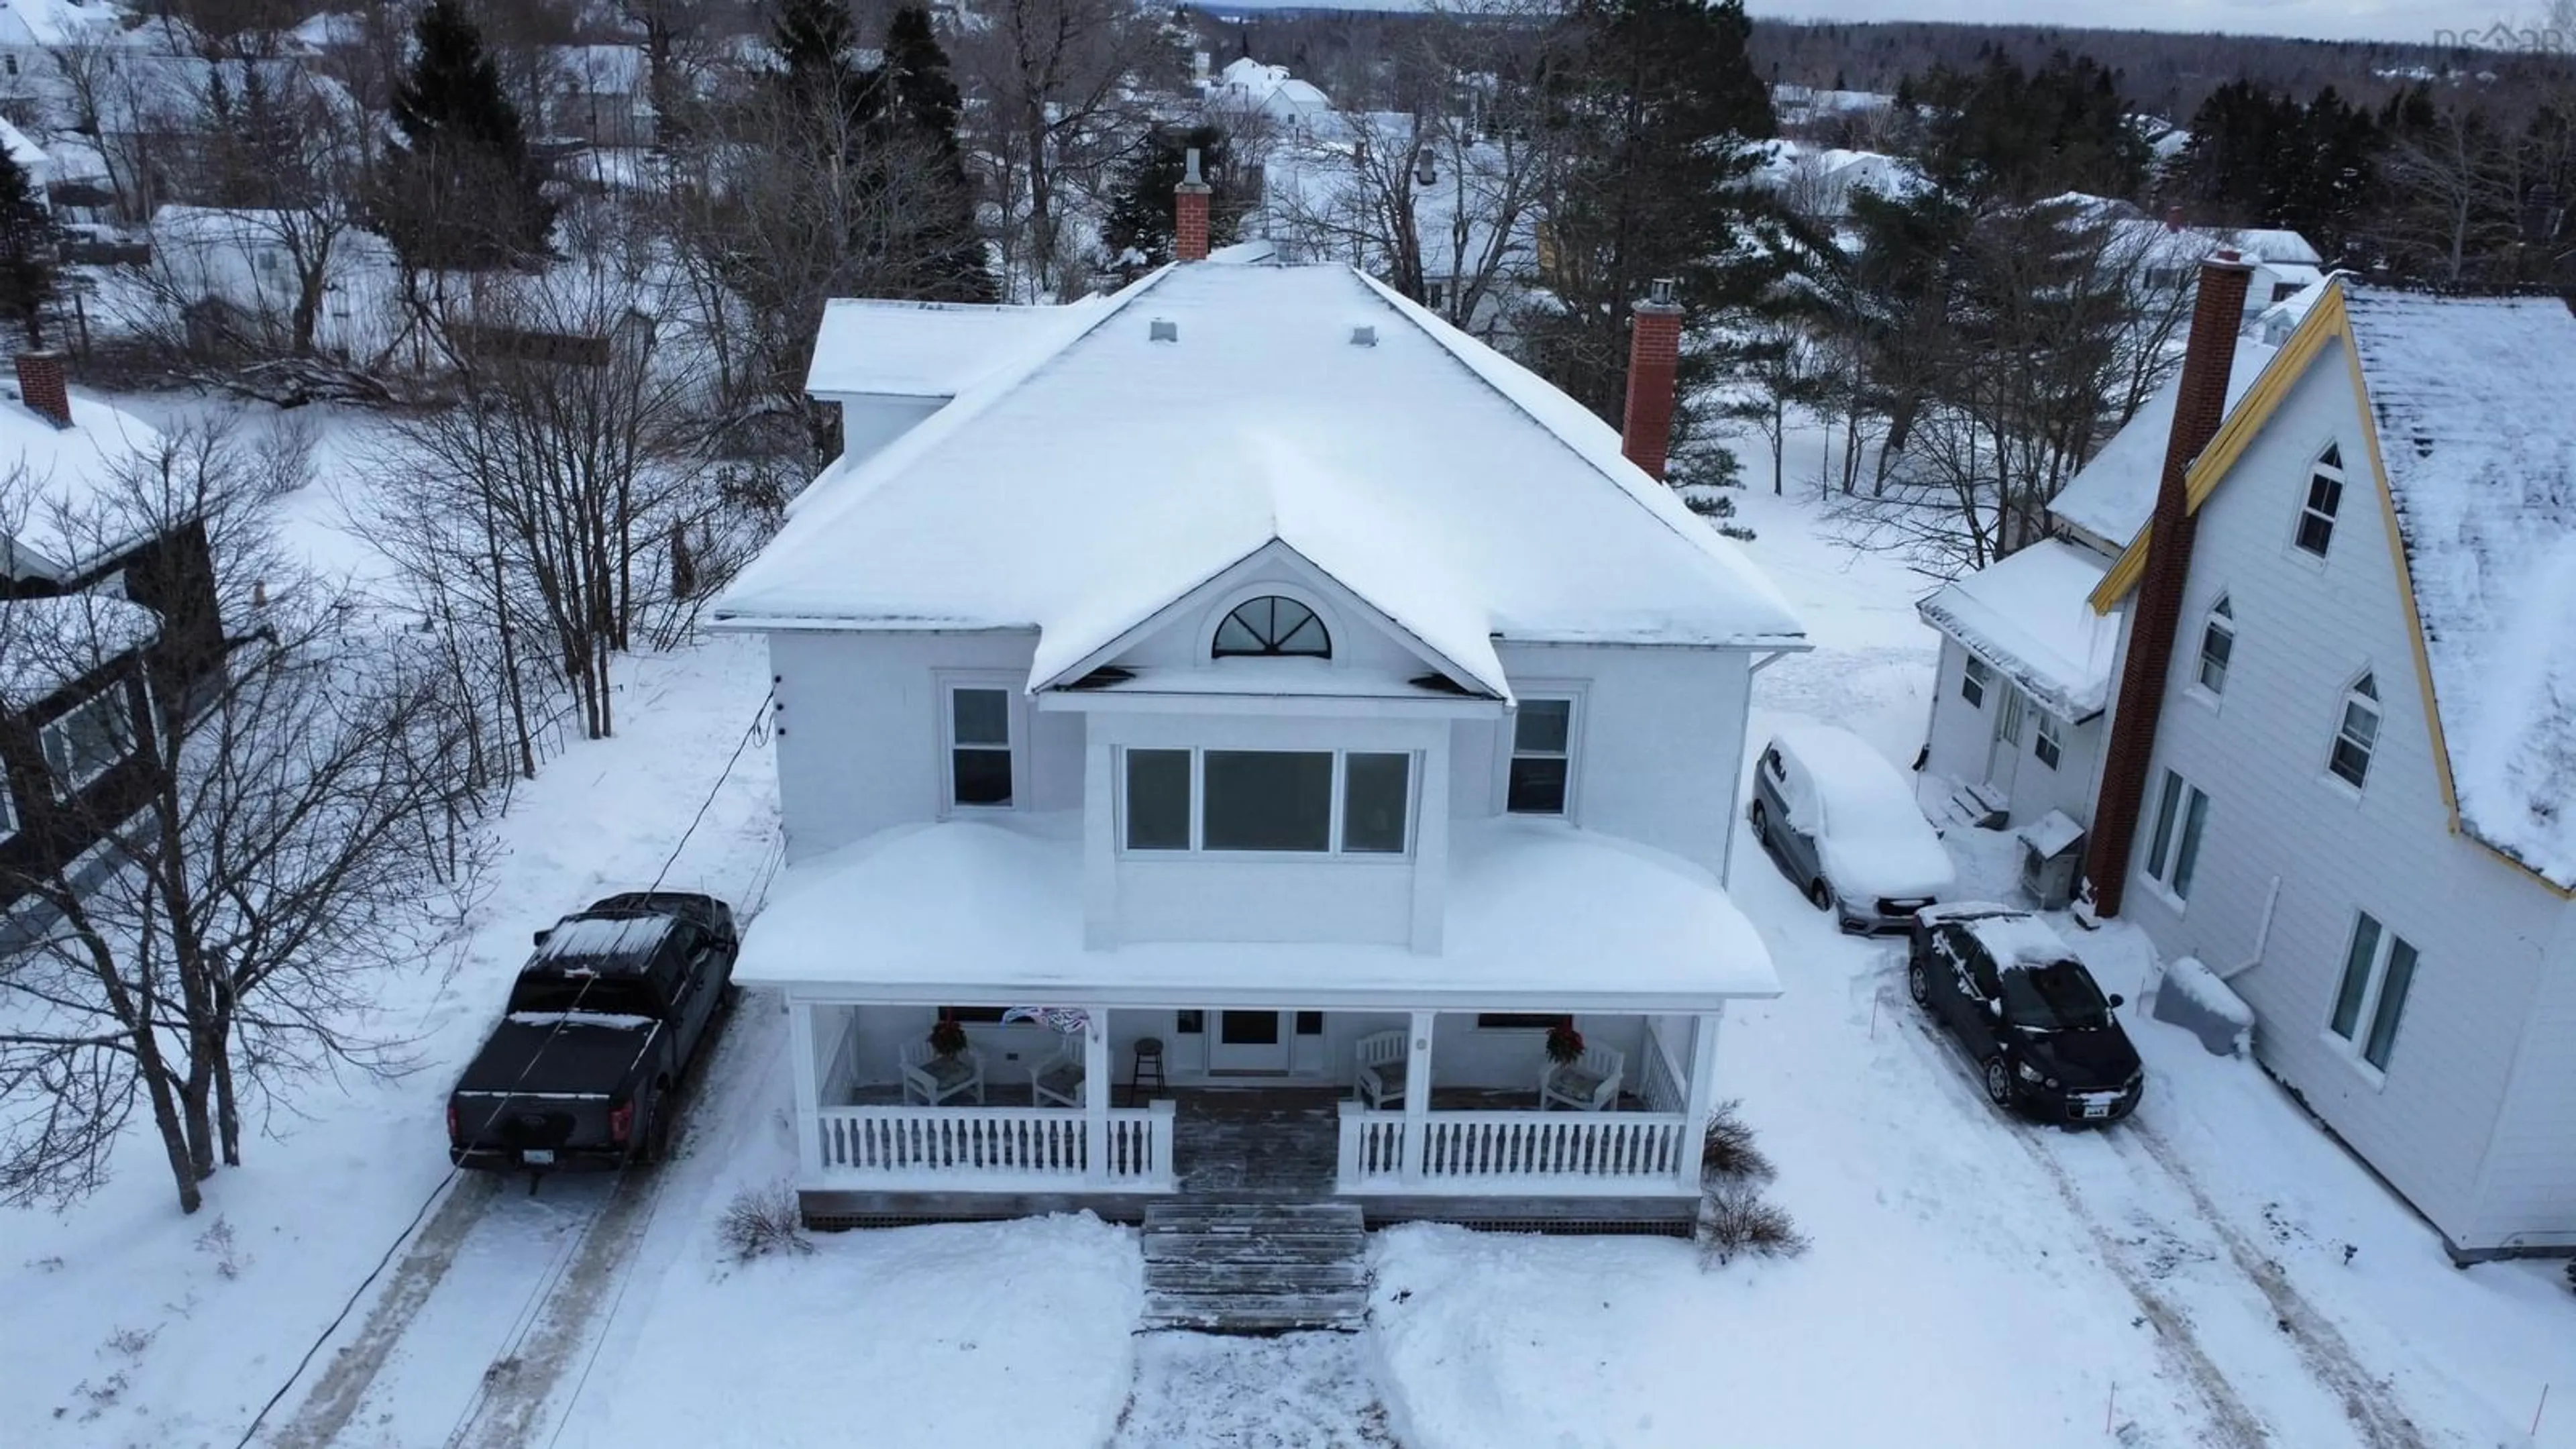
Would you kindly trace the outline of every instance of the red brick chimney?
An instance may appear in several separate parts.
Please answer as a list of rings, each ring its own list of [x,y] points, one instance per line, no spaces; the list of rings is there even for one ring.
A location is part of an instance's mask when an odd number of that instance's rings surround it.
[[[31,410],[48,419],[56,428],[70,428],[72,424],[65,367],[65,354],[57,350],[39,350],[17,353],[15,363],[21,400]]]
[[[1202,180],[1199,148],[1189,148],[1186,153],[1184,178],[1175,188],[1175,258],[1182,262],[1204,261],[1209,253],[1209,215],[1211,188]]]
[[[1682,309],[1673,301],[1674,283],[1670,278],[1653,281],[1648,298],[1632,306],[1631,344],[1622,432],[1622,455],[1659,481],[1665,477],[1674,411]]]
[[[2085,866],[2097,912],[2105,917],[2119,914],[2146,790],[2196,529],[2185,486],[2188,469],[2213,438],[2224,418],[2235,348],[2252,268],[2233,250],[2219,250],[2201,263],[2197,297],[2142,572],[2131,603],[2130,630]]]

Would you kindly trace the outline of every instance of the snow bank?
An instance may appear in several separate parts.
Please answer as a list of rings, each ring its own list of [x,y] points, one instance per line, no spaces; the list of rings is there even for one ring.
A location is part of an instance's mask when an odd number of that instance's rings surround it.
[[[2212,970],[2195,957],[2184,956],[2164,966],[2154,992],[2152,1014],[2155,1019],[2192,1031],[2213,1055],[2248,1056],[2256,1019],[2253,1010]]]

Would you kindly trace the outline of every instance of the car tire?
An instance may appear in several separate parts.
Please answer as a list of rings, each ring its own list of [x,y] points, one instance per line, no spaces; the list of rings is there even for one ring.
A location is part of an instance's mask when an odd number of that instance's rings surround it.
[[[1913,1001],[1920,1007],[1928,1009],[1931,1005],[1927,969],[1917,961],[1908,965],[1908,991]]]
[[[2011,1069],[1999,1052],[1986,1058],[1982,1066],[1982,1077],[1986,1094],[1991,1102],[1999,1108],[2009,1109],[2012,1104]]]
[[[1832,912],[1836,909],[1835,895],[1830,887],[1823,879],[1819,878],[1811,882],[1808,893],[1809,900],[1821,911]]]
[[[640,1146],[637,1160],[644,1165],[658,1165],[668,1160],[672,1133],[672,1118],[668,1106],[668,1089],[664,1088],[655,1093]]]
[[[1750,824],[1753,835],[1757,843],[1767,850],[1771,848],[1771,841],[1768,828],[1767,811],[1763,803],[1757,799],[1750,808]]]

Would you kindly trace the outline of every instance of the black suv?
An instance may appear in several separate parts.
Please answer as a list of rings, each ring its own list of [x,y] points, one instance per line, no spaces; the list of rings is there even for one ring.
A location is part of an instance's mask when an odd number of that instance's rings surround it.
[[[1907,984],[1915,1001],[1947,1025],[1978,1064],[1987,1096],[1999,1106],[2065,1125],[2097,1124],[2122,1119],[2134,1110],[2144,1091],[2141,1060],[2113,1013],[2123,1002],[2119,995],[2104,996],[2084,965],[2046,923],[2031,913],[1991,903],[1932,906],[1917,913],[1912,932]]]

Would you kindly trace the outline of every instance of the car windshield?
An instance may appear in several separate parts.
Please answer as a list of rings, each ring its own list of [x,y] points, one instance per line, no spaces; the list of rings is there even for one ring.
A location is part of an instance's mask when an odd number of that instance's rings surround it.
[[[2099,1028],[2109,1023],[2109,1006],[2084,967],[2071,961],[2015,968],[2001,973],[2002,998],[2007,1019],[2016,1026],[2045,1031]]]

